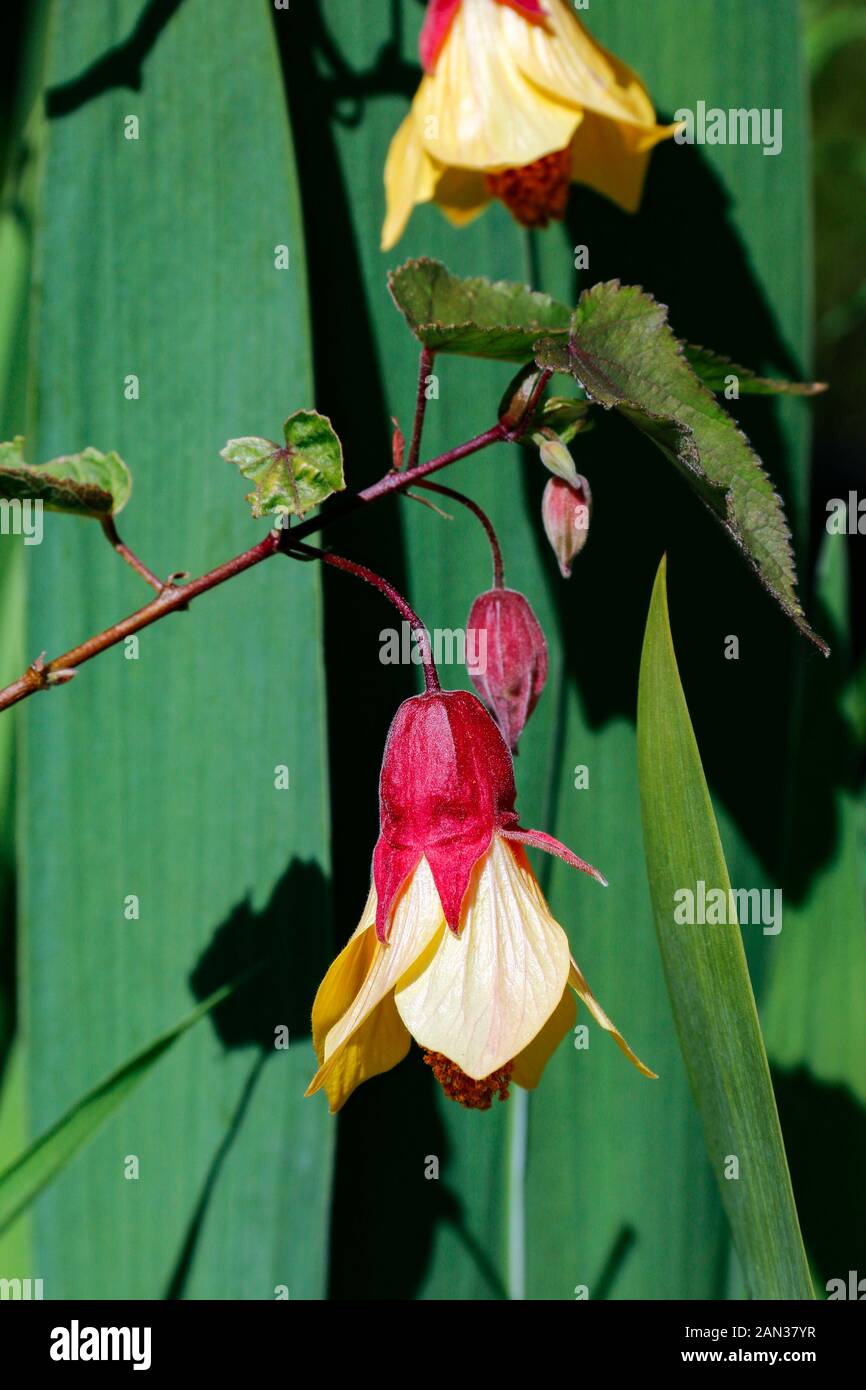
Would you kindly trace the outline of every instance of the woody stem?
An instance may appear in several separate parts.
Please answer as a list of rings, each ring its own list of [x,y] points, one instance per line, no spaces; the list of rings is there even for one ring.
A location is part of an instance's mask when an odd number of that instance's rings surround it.
[[[504,588],[504,567],[501,549],[493,524],[478,503],[463,493],[444,485],[426,481],[422,481],[417,484],[421,488],[441,494],[463,505],[474,514],[481,523],[487,535],[492,554],[494,575],[493,588]]]
[[[392,584],[383,577],[366,567],[339,555],[299,542],[292,546],[290,532],[288,542],[290,554],[318,558],[323,562],[357,577],[372,585],[388,598],[410,625],[418,640],[425,677],[425,688],[428,693],[438,692],[441,688],[430,645],[429,636],[423,623],[407,601]]]
[[[413,431],[407,463],[407,468],[411,470],[417,465],[420,451],[420,447],[427,402],[427,385],[435,354],[428,348],[423,346],[419,358],[419,370]]]
[[[115,550],[157,593],[161,593],[164,587],[162,582],[134,553],[121,539],[117,531],[113,517],[109,516],[100,519],[101,528],[109,542]]]

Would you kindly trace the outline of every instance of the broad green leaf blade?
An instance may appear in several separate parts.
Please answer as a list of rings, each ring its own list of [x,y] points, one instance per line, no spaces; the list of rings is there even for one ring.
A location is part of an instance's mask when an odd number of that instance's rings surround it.
[[[521,284],[503,281],[493,282],[483,277],[461,278],[453,274],[441,263],[426,257],[408,262],[390,273],[387,281],[393,298],[417,339],[432,350],[520,363],[531,360],[535,341],[543,334],[557,329],[566,338],[571,311],[548,296]]]
[[[737,364],[705,347],[684,343],[682,348],[689,365],[705,386],[714,392],[726,394],[735,388],[737,394],[728,397],[735,400],[739,394],[812,396],[827,390],[826,382],[797,382],[776,378],[762,377],[750,369]]]
[[[89,446],[78,453],[57,458],[41,465],[28,465],[23,452],[24,439],[18,435],[14,440],[0,443],[0,497],[39,500],[48,510],[92,517],[103,517],[119,513],[128,500],[131,489],[131,476],[123,460],[115,452],[103,453]]]
[[[273,561],[95,661],[63,690],[21,705],[23,741],[20,920],[31,1137],[44,1131],[123,1056],[130,1056],[202,998],[264,956],[274,959],[254,996],[223,1006],[168,1056],[33,1207],[35,1265],[48,1297],[272,1299],[279,1284],[295,1298],[319,1298],[325,1290],[333,1125],[302,1096],[309,1076],[309,1007],[329,951],[329,849],[320,583],[316,566]],[[111,442],[134,470],[136,495],[124,518],[123,540],[157,573],[201,572],[250,546],[251,522],[218,449],[254,421],[280,420],[313,400],[304,241],[271,5],[213,6],[200,0],[160,9],[141,63],[141,89],[91,83],[89,76],[137,30],[141,0],[54,1],[49,38],[49,109],[38,234],[32,398],[40,408],[29,437],[40,460],[62,455],[90,440]],[[43,544],[28,552],[27,658],[60,651],[145,602],[148,591],[93,528],[48,516]],[[291,269],[278,269],[274,247],[289,245]],[[126,1155],[139,1158],[139,1180],[124,1176]],[[138,140],[125,138],[130,114],[138,118]],[[139,380],[137,400],[123,389],[130,374]],[[290,1047],[274,1045],[287,1027]]]
[[[638,765],[647,870],[658,939],[679,1039],[704,1128],[708,1157],[719,1187],[751,1296],[760,1299],[809,1299],[814,1297],[795,1207],[775,1101],[739,925],[733,912],[730,880],[676,662],[667,608],[665,559],[655,580],[641,662],[637,725]],[[711,904],[713,893],[721,896],[723,922],[701,922],[694,917],[702,886]],[[694,920],[682,922],[691,901]]]
[[[535,354],[538,365],[570,370],[591,399],[607,408],[615,407],[653,439],[712,509],[764,586],[803,634],[826,653],[826,644],[810,628],[796,594],[796,572],[790,534],[780,498],[742,431],[695,375],[667,321],[667,309],[637,287],[613,281],[598,284],[584,292],[576,309],[567,348],[558,340],[541,344]]]
[[[866,1106],[866,917],[862,871],[863,809],[855,787],[847,786],[851,770],[862,760],[864,739],[849,698],[855,685],[845,638],[849,585],[845,538],[827,534],[819,560],[817,597],[836,637],[830,662],[807,670],[804,698],[803,738],[798,750],[792,796],[791,862],[784,929],[777,944],[763,1014],[768,1053],[773,1064],[789,1072],[804,1067],[813,1081],[828,1087],[843,1087]],[[803,845],[819,836],[825,841],[823,863],[805,883],[798,862]],[[822,730],[821,757],[814,757],[814,734]]]
[[[255,484],[254,491],[246,496],[254,517],[274,515],[302,515],[312,507],[319,505],[334,493],[345,488],[342,446],[328,419],[314,411],[297,411],[286,420],[284,428],[285,446],[257,437],[244,437],[228,441],[220,454],[228,461],[236,465],[243,476]]]
[[[93,1137],[114,1110],[120,1106],[131,1092],[181,1036],[227,998],[233,987],[227,986],[217,991],[179,1022],[109,1075],[83,1096],[45,1133],[36,1140],[0,1174],[0,1237],[12,1225],[69,1162]]]

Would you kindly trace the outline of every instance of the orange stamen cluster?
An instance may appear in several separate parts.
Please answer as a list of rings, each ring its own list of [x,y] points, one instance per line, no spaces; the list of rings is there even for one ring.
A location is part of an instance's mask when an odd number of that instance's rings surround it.
[[[524,226],[530,228],[547,226],[550,220],[561,220],[565,214],[569,189],[571,156],[570,148],[547,155],[527,165],[485,175],[488,191],[504,203],[517,221]]]
[[[441,1053],[424,1051],[423,1061],[431,1067],[434,1075],[448,1097],[467,1108],[487,1110],[491,1107],[492,1100],[497,1094],[500,1101],[509,1099],[509,1084],[513,1068],[513,1062],[508,1062],[500,1069],[480,1080],[476,1080],[468,1076],[455,1064]]]

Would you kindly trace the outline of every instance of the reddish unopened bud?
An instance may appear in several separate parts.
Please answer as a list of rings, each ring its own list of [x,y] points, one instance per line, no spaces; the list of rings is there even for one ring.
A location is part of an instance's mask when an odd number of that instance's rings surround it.
[[[574,484],[557,477],[551,478],[546,485],[542,500],[542,516],[545,532],[557,558],[562,576],[568,578],[571,572],[571,562],[582,549],[587,540],[591,509],[591,494],[588,481],[578,474]]]
[[[475,634],[476,665],[468,670],[476,691],[494,716],[508,745],[513,751],[545,685],[548,668],[547,646],[543,632],[527,599],[517,591],[499,587],[482,594],[473,603],[467,623],[467,630]]]

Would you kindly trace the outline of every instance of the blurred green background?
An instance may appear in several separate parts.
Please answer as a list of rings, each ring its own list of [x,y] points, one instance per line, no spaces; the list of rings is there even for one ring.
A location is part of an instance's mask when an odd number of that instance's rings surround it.
[[[122,534],[157,572],[204,570],[257,539],[238,480],[217,455],[229,435],[274,434],[286,413],[315,403],[344,439],[350,487],[370,483],[388,467],[392,413],[409,427],[417,366],[412,341],[384,291],[387,268],[410,255],[436,255],[458,273],[525,280],[574,301],[573,246],[589,246],[589,278],[639,283],[668,305],[676,333],[769,373],[829,379],[833,390],[819,401],[740,401],[735,411],[787,503],[807,613],[834,648],[827,663],[790,632],[721,534],[646,442],[611,418],[579,444],[595,500],[592,540],[564,586],[539,527],[541,473],[513,448],[448,471],[490,511],[504,545],[508,582],[528,594],[551,644],[551,678],[516,762],[521,812],[603,867],[612,888],[596,896],[551,862],[543,882],[595,992],[663,1082],[649,1087],[602,1038],[577,1075],[574,1051],[561,1047],[537,1092],[483,1115],[444,1100],[418,1055],[358,1092],[337,1121],[301,1093],[313,1064],[307,1015],[324,963],[354,928],[367,891],[381,747],[397,701],[416,690],[417,671],[379,664],[379,634],[393,619],[376,594],[314,566],[267,565],[143,635],[137,661],[111,651],[64,689],[0,717],[0,1168],[100,1077],[253,961],[270,963],[261,977],[184,1038],[35,1206],[0,1239],[0,1276],[42,1277],[46,1296],[390,1299],[570,1298],[585,1283],[594,1299],[741,1297],[743,1289],[679,1054],[652,926],[637,797],[634,720],[641,637],[658,557],[668,551],[672,625],[683,679],[734,885],[784,889],[784,928],[777,938],[744,929],[815,1286],[866,1266],[866,952],[863,759],[866,713],[864,539],[826,537],[826,501],[863,488],[866,162],[862,100],[866,42],[863,5],[791,0],[595,0],[585,18],[594,35],[640,71],[663,118],[694,104],[783,108],[784,150],[774,159],[751,147],[660,147],[635,218],[575,187],[566,222],[529,242],[498,205],[461,233],[422,208],[394,253],[378,252],[384,153],[418,81],[419,0],[315,0],[278,11],[264,0],[43,0],[6,24],[0,249],[0,382],[3,437],[26,432],[39,460],[89,444],[121,452],[136,478]],[[53,655],[145,599],[91,524],[49,516],[41,548],[0,537],[0,676],[5,684],[44,648]],[[396,581],[431,627],[459,628],[490,570],[477,523],[395,500],[341,524],[333,543]],[[443,360],[424,445],[429,455],[488,425],[506,378],[494,365]],[[289,1025],[289,1052],[273,1051],[273,1027]],[[740,661],[722,659],[726,634],[740,636]],[[274,271],[274,246],[289,246],[290,271]],[[574,790],[574,765],[589,766],[590,789]],[[139,116],[139,140],[122,138],[127,115]],[[424,1179],[426,1156],[440,1158],[440,1180]],[[139,399],[124,399],[127,374],[139,376]],[[286,765],[291,787],[275,790],[274,767]]]

